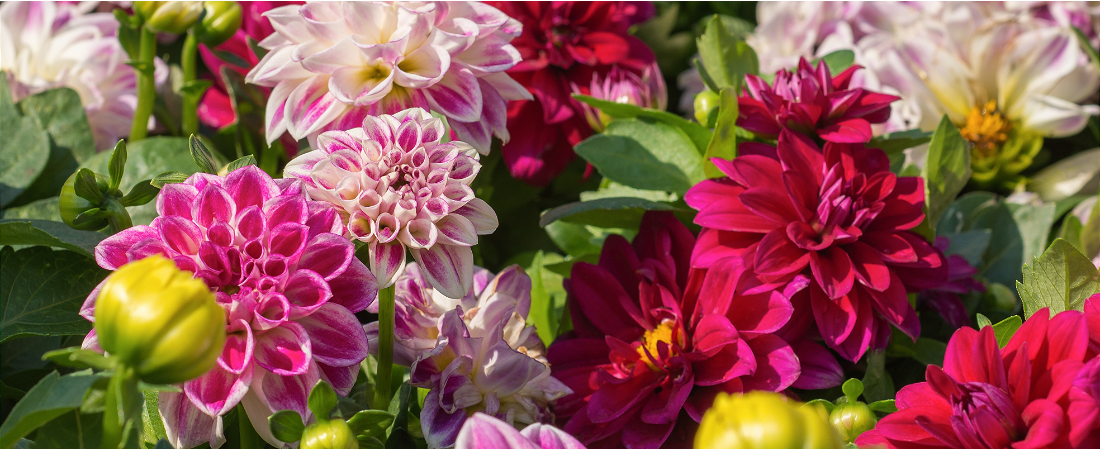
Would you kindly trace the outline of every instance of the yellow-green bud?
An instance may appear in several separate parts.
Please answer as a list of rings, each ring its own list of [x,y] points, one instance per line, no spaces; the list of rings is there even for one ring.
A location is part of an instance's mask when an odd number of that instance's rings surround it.
[[[877,416],[865,403],[857,401],[853,402],[841,401],[833,410],[828,417],[832,425],[845,441],[851,443],[860,435],[864,432],[874,428],[877,422]]]
[[[203,3],[196,1],[140,1],[135,3],[134,8],[137,15],[142,18],[148,30],[155,32],[162,32],[176,34],[182,34],[198,20],[203,11]]]
[[[66,181],[62,188],[59,199],[60,216],[66,224],[75,229],[93,231],[105,228],[109,223],[106,218],[77,225],[73,222],[79,215],[87,211],[101,206],[81,197],[76,193],[75,186],[79,172],[74,172]],[[99,191],[106,194],[109,189],[110,179],[102,174],[95,174],[96,182]]]
[[[191,273],[178,269],[174,262],[158,254],[122,266],[106,280],[96,300],[95,327],[100,345],[106,352],[134,370],[143,381],[153,384],[171,384],[183,382],[200,376],[213,367],[222,351],[226,340],[226,321],[224,309],[216,303],[213,294],[201,280],[193,278]]]
[[[694,116],[699,123],[705,126],[709,126],[710,118],[711,114],[718,109],[720,102],[720,97],[718,93],[708,90],[704,90],[695,96],[693,105],[694,107]]]
[[[779,394],[763,392],[751,392],[746,394],[733,396],[722,393],[718,395],[712,407],[704,414],[695,438],[695,448],[839,448],[844,444],[828,422],[825,410],[819,405],[804,405],[789,401]]]
[[[300,443],[300,449],[358,449],[359,447],[357,438],[348,425],[342,419],[334,419],[330,420],[319,420],[315,423],[308,426],[304,429]]]
[[[226,41],[240,28],[242,21],[242,8],[236,1],[204,1],[205,14],[196,30],[199,41],[211,47],[218,45]]]

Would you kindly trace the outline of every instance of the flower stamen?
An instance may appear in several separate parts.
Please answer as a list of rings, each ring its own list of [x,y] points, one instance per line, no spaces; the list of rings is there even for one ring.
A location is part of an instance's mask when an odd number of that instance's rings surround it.
[[[1008,137],[1007,134],[1013,126],[999,112],[995,101],[990,101],[985,104],[973,107],[967,117],[966,123],[960,131],[961,136],[974,144],[974,149],[981,157],[988,157],[994,155]]]

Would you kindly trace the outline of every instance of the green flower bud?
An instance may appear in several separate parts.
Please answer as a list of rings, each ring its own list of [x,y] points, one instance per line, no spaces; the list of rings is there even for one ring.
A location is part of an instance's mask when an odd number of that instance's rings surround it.
[[[746,394],[731,396],[723,393],[718,395],[711,409],[704,414],[696,435],[695,448],[838,448],[843,445],[840,438],[829,424],[825,410],[820,405],[808,405],[800,407],[798,403],[789,401],[779,394],[763,392],[751,392]]]
[[[829,415],[829,419],[832,425],[845,441],[852,442],[860,435],[864,432],[874,428],[877,422],[877,416],[865,403],[857,401],[853,402],[845,401],[848,399],[842,399],[843,401],[837,405]]]
[[[242,8],[236,1],[204,1],[205,14],[196,30],[199,41],[211,47],[218,45],[226,41],[240,28],[242,21]]]
[[[144,20],[145,25],[150,31],[177,34],[182,34],[198,20],[203,11],[202,2],[192,1],[172,1],[142,2],[135,2],[135,10],[138,16]]]
[[[62,188],[59,200],[60,215],[65,223],[75,229],[93,231],[102,229],[109,225],[106,218],[75,224],[74,221],[80,214],[93,209],[99,208],[101,205],[79,196],[75,187],[79,172],[74,172],[66,181]],[[96,184],[100,192],[105,194],[109,191],[110,178],[100,174],[95,174]]]
[[[123,364],[132,368],[143,381],[153,384],[171,384],[183,382],[200,376],[213,367],[224,346],[226,338],[226,318],[224,310],[214,301],[214,296],[201,280],[193,278],[191,273],[178,269],[174,262],[158,254],[122,266],[106,280],[96,300],[95,315],[95,328],[101,347]]]
[[[704,90],[695,96],[693,105],[694,107],[694,116],[699,123],[705,126],[710,126],[711,118],[712,114],[716,116],[720,101],[720,97],[718,93],[708,90]]]
[[[300,449],[358,449],[359,447],[357,438],[350,428],[343,420],[337,419],[330,420],[319,420],[315,423],[308,426],[303,431],[300,443]]]

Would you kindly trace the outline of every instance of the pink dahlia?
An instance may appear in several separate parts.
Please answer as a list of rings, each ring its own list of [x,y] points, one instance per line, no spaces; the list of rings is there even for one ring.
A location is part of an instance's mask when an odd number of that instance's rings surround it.
[[[470,185],[481,167],[478,152],[462,141],[441,142],[447,132],[443,122],[418,107],[392,114],[362,118],[360,128],[322,133],[317,139],[317,149],[295,158],[284,168],[284,177],[301,180],[310,198],[335,205],[344,224],[342,233],[347,237],[369,244],[371,269],[382,287],[388,286],[404,266],[407,247],[434,288],[450,298],[461,298],[471,289],[473,277],[473,259],[471,247],[477,243],[479,235],[492,233],[498,225],[496,214],[487,203],[475,197]]]
[[[598,265],[580,262],[573,266],[567,285],[573,330],[557,339],[547,351],[553,374],[575,392],[559,401],[555,409],[566,430],[587,445],[635,448],[656,448],[665,445],[690,445],[692,431],[719,392],[736,393],[752,390],[781,391],[792,385],[800,374],[799,359],[790,345],[774,334],[791,318],[792,306],[781,290],[735,296],[733,290],[745,271],[728,259],[705,270],[690,268],[690,255],[696,239],[671,213],[648,212],[632,245],[618,234],[606,238]]]
[[[1051,318],[1049,308],[1040,309],[1019,328],[1004,348],[999,348],[991,326],[978,331],[966,326],[956,331],[948,344],[943,367],[929,365],[926,371],[926,381],[904,387],[897,393],[896,404],[899,410],[880,420],[874,429],[857,438],[858,445],[885,445],[891,448],[1096,448],[1100,445],[1100,359],[1097,355],[1100,341],[1100,293],[1086,300],[1085,311],[1064,311]]]
[[[365,265],[355,258],[353,244],[339,234],[343,227],[336,211],[326,203],[307,200],[302,182],[286,179],[274,180],[256,166],[247,166],[222,177],[199,173],[182,183],[166,185],[157,198],[158,217],[149,226],[134,226],[99,243],[94,254],[99,265],[109,270],[156,253],[172,259],[181,269],[191,271],[216,292],[216,300],[227,310],[227,343],[217,365],[206,374],[183,385],[183,393],[161,393],[158,407],[170,441],[178,448],[189,448],[208,441],[214,448],[224,443],[222,416],[242,402],[256,430],[272,445],[283,446],[270,434],[266,419],[277,410],[291,409],[310,420],[306,397],[318,380],[325,380],[344,396],[348,394],[358,375],[360,362],[368,356],[367,338],[353,313],[365,309],[377,296],[377,283]],[[89,295],[80,313],[92,321],[98,288]],[[85,345],[95,346],[94,330]]]
[[[392,114],[415,106],[444,115],[459,138],[473,145],[482,154],[488,153],[493,135],[505,142],[509,141],[506,101],[532,98],[526,90],[504,73],[522,59],[510,41],[521,33],[521,25],[493,7],[477,2],[322,2],[276,8],[265,13],[276,31],[259,44],[270,51],[247,76],[248,82],[274,88],[266,110],[267,140],[271,142],[287,130],[295,139],[312,138],[326,130],[346,130],[358,126],[366,116]]]
[[[522,448],[539,449],[584,449],[584,445],[567,433],[553,426],[538,423],[527,426],[521,431],[517,430],[511,425],[503,421],[481,413],[475,413],[464,424],[455,443],[455,449],[518,449]]]
[[[776,138],[782,129],[789,129],[830,142],[841,143],[868,143],[872,137],[871,125],[885,122],[890,116],[890,103],[900,98],[895,96],[868,91],[859,88],[849,89],[852,76],[861,67],[853,66],[834,77],[823,62],[819,62],[815,68],[804,59],[800,59],[798,69],[794,71],[781,70],[777,72],[772,86],[756,75],[746,75],[745,90],[739,101],[739,117],[737,125],[762,137]]]
[[[643,70],[640,74],[614,67],[605,76],[593,75],[587,90],[575,84],[572,85],[573,92],[585,94],[595,98],[614,102],[664,110],[667,102],[667,91],[659,68],[655,62]],[[582,104],[586,120],[594,131],[601,133],[612,118],[597,109],[587,104]]]
[[[685,201],[699,212],[694,221],[704,227],[691,259],[694,267],[707,268],[731,258],[751,273],[737,287],[738,293],[753,294],[783,287],[798,292],[791,300],[796,310],[785,335],[796,335],[815,327],[826,344],[848,360],[856,361],[870,348],[885,348],[893,325],[915,340],[920,333],[920,325],[906,292],[939,287],[948,274],[943,254],[911,230],[923,221],[924,191],[921,177],[898,177],[890,172],[886,153],[857,144],[826,143],[823,149],[799,133],[784,128],[778,136],[778,148],[762,144],[741,145],[741,155],[731,161],[713,159],[727,177],[700,182],[686,193]]]

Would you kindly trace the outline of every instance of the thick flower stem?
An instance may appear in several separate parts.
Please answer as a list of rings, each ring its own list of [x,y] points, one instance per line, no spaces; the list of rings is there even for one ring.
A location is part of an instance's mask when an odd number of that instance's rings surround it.
[[[193,28],[187,32],[183,47],[181,59],[181,64],[183,79],[183,85],[187,86],[191,82],[196,79],[196,62],[198,46],[198,40],[196,36],[196,30]],[[182,115],[181,119],[182,127],[182,135],[187,137],[198,132],[198,123],[197,110],[199,95],[189,92],[182,96]]]
[[[146,138],[148,122],[153,110],[156,96],[154,77],[154,61],[156,53],[156,34],[142,27],[141,32],[138,60],[133,61],[137,82],[138,103],[134,114],[130,137],[130,143]]]
[[[375,409],[387,409],[391,399],[391,377],[393,357],[393,340],[395,325],[395,284],[379,289],[379,339],[377,375],[375,379]]]
[[[135,401],[134,394],[140,397],[140,393],[137,389],[137,380],[133,369],[120,364],[109,382],[106,396],[103,420],[103,431],[101,443],[101,448],[121,448],[125,443],[134,415],[135,408],[130,405]],[[135,411],[141,411],[139,406]]]

